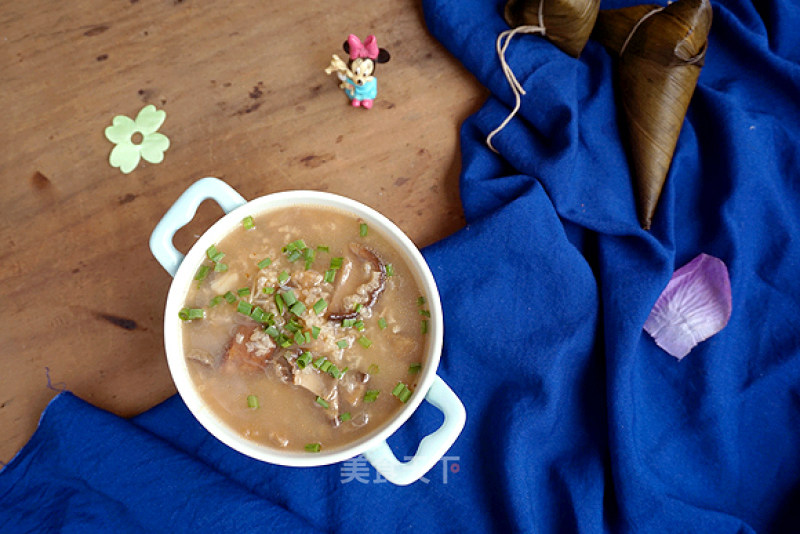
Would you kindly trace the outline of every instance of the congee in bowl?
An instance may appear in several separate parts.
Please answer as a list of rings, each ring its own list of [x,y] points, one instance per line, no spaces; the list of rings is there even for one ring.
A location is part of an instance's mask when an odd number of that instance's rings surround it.
[[[429,311],[424,294],[410,267],[386,236],[351,214],[328,207],[305,205],[279,208],[243,219],[238,227],[207,249],[180,311],[184,354],[194,388],[216,417],[245,439],[279,450],[317,452],[342,448],[377,430],[393,418],[414,393],[425,362]]]

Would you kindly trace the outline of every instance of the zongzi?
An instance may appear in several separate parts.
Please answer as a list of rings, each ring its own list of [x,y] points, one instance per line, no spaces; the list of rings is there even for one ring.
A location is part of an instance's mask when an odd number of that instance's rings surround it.
[[[667,6],[643,5],[600,12],[593,37],[619,55],[618,68],[619,101],[622,106],[630,154],[639,221],[643,229],[649,229],[672,159],[683,122],[704,61],[713,11],[708,0],[679,0]]]
[[[505,7],[505,20],[512,28],[522,26],[543,26],[547,38],[565,52],[574,57],[579,56],[591,34],[599,10],[600,0],[509,0]]]

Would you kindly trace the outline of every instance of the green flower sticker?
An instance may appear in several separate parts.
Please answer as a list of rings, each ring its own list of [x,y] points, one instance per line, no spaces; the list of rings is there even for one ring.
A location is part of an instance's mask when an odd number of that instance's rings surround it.
[[[148,105],[141,109],[134,121],[126,116],[120,115],[113,118],[112,125],[105,128],[105,135],[107,139],[116,145],[112,150],[109,157],[109,162],[112,167],[119,168],[123,173],[127,174],[134,170],[142,157],[150,163],[157,164],[164,160],[164,153],[170,146],[169,138],[157,131],[166,118],[166,112],[162,110],[157,110],[154,105]]]

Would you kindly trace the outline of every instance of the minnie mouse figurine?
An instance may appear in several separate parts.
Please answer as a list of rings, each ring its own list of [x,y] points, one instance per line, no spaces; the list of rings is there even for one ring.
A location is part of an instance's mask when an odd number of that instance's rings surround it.
[[[362,43],[357,36],[350,34],[343,45],[344,51],[349,54],[349,62],[345,63],[335,53],[332,57],[331,64],[324,71],[329,75],[335,71],[341,83],[339,86],[349,98],[353,107],[363,107],[370,110],[377,95],[377,80],[373,75],[377,63],[386,63],[391,59],[388,51],[378,47],[375,36],[371,35]]]

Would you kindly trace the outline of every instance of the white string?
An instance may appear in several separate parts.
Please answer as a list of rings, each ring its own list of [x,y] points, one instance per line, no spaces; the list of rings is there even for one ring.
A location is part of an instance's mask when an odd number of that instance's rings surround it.
[[[651,16],[663,10],[663,7],[657,7],[640,18],[634,26],[629,33],[622,46],[619,52],[619,57],[622,56],[632,37],[641,24]]]
[[[496,153],[498,153],[491,141],[494,136],[502,130],[510,122],[520,109],[521,103],[521,96],[527,94],[519,82],[505,59],[505,54],[511,40],[517,33],[534,34],[540,34],[544,36],[546,32],[543,22],[543,10],[544,0],[540,0],[538,11],[538,25],[533,25],[521,26],[501,32],[498,36],[496,43],[496,49],[500,62],[502,70],[515,96],[515,106],[502,123],[487,136],[486,141],[489,148]]]

